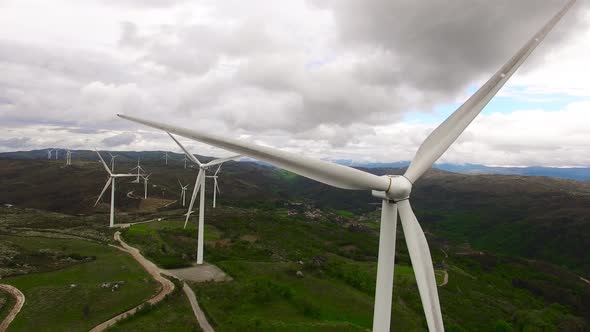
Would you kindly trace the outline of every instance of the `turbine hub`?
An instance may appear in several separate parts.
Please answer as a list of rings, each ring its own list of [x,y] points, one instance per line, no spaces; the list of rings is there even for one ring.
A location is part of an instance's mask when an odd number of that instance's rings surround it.
[[[400,201],[409,198],[412,188],[412,184],[406,177],[397,175],[389,175],[390,183],[390,188],[386,191],[372,191],[373,196],[384,199],[395,201]]]

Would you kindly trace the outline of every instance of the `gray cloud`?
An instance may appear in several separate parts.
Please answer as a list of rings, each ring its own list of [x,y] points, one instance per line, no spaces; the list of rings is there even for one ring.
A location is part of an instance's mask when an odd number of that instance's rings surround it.
[[[134,133],[123,133],[110,137],[106,138],[102,140],[102,144],[103,144],[108,147],[113,147],[125,145],[129,145],[135,141],[137,137]]]
[[[565,0],[538,1],[528,0],[467,1],[463,0],[437,1],[416,1],[404,0],[398,1],[376,0],[363,1],[347,0],[311,0],[310,2],[332,13],[337,24],[340,42],[349,47],[356,47],[367,51],[367,61],[356,67],[356,77],[369,84],[398,86],[407,85],[435,97],[452,97],[476,80],[488,77],[536,32],[551,17],[565,4]],[[544,51],[560,45],[576,32],[586,29],[589,22],[582,20],[590,5],[586,2],[579,2],[544,44]],[[542,55],[535,55],[531,61],[540,62]],[[522,69],[526,70],[535,67],[530,62]]]
[[[408,112],[429,112],[443,103],[457,100],[466,90],[490,75],[562,5],[564,1],[454,0],[441,2],[372,0],[318,0],[283,2],[268,0],[239,1],[235,0],[193,2],[127,0],[116,2],[98,0],[100,14],[115,12],[120,16],[97,15],[95,31],[80,31],[80,36],[97,37],[93,47],[62,44],[58,41],[38,42],[46,36],[16,41],[0,40],[0,127],[36,124],[69,128],[61,137],[67,143],[68,134],[88,135],[96,142],[111,146],[132,144],[147,148],[157,146],[147,142],[148,135],[106,137],[104,129],[118,133],[137,127],[115,117],[115,113],[129,113],[221,134],[255,136],[263,142],[321,155],[322,151],[344,156],[346,151],[359,155],[378,156],[384,147],[401,152],[395,158],[409,158],[431,127],[395,127],[401,134],[387,138],[374,128],[402,123]],[[523,72],[543,67],[548,54],[569,43],[576,31],[588,31],[588,22],[579,19],[588,12],[588,2],[580,2],[523,68]],[[509,148],[498,141],[490,149]],[[73,144],[86,144],[85,138],[79,137]],[[41,139],[34,144],[50,144]]]
[[[18,138],[0,139],[0,147],[6,148],[10,149],[19,148],[25,145],[31,141],[31,139],[26,137],[20,137]]]

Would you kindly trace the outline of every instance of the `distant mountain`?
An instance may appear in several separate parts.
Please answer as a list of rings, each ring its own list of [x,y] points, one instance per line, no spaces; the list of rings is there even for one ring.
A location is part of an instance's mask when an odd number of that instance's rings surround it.
[[[442,240],[468,244],[478,250],[544,260],[579,271],[586,276],[590,276],[590,242],[586,240],[590,232],[590,181],[576,181],[543,177],[531,177],[516,175],[484,175],[462,174],[432,169],[417,183],[413,191],[413,206],[423,226]],[[94,204],[105,182],[106,173],[91,153],[87,152],[92,161],[73,158],[73,165],[66,168],[64,160],[52,161],[41,158],[34,160],[0,159],[0,203],[74,214],[108,213],[108,204],[100,204],[95,209]],[[267,209],[284,209],[287,202],[300,202],[323,209],[364,214],[374,211],[379,200],[366,191],[351,191],[333,188],[286,171],[249,162],[229,162],[224,164],[220,179],[221,206],[228,206]],[[178,200],[180,191],[178,182],[194,184],[197,169],[185,168],[179,160],[166,166],[157,152],[141,153],[121,152],[130,158],[115,165],[116,171],[127,171],[132,168],[138,155],[142,156],[142,165],[151,175],[151,198]],[[126,213],[137,213],[140,201],[127,194],[135,190],[135,195],[143,193],[143,185],[120,181],[117,193],[117,208]],[[366,170],[378,175],[403,173],[403,168],[374,168]],[[180,208],[177,202],[172,208]],[[102,200],[108,202],[108,196]]]
[[[460,164],[440,163],[434,165],[434,168],[450,172],[466,174],[494,174],[509,175],[532,176],[543,176],[566,179],[588,181],[590,180],[590,167],[580,168],[565,168],[534,166],[526,167],[492,167],[480,164]],[[164,151],[109,151],[110,153],[119,155],[118,162],[130,162],[135,161],[139,158],[144,161],[153,161],[164,160]],[[359,168],[375,169],[376,168],[404,168],[410,165],[408,161],[381,163],[374,163],[358,162],[346,159],[332,161],[339,164]],[[46,160],[48,148],[40,150],[7,152],[0,153],[0,159],[23,159]],[[72,159],[79,160],[97,160],[96,152],[89,150],[72,150],[74,154]],[[169,163],[182,163],[183,154],[169,152]],[[65,159],[65,150],[59,148],[59,159]],[[209,160],[213,157],[199,156],[205,160]],[[255,162],[261,165],[270,166],[269,164],[262,162]],[[104,157],[108,158],[106,151]]]
[[[564,168],[536,166],[524,167],[494,167],[478,164],[456,164],[442,163],[440,164],[435,164],[434,168],[455,173],[472,174],[495,174],[510,175],[533,176],[544,176],[557,178],[590,181],[590,168]],[[336,162],[343,165],[366,168],[403,168],[409,166],[409,162],[405,161],[400,162],[382,163],[359,163],[348,160],[337,160]]]

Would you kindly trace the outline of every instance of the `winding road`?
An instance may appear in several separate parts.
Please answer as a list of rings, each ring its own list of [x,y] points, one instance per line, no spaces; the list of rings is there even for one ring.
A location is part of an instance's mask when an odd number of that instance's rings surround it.
[[[142,265],[150,275],[162,285],[162,289],[157,295],[145,302],[131,309],[108,320],[93,328],[90,332],[96,332],[105,330],[117,322],[134,314],[146,303],[153,304],[158,303],[174,290],[174,284],[168,279],[162,277],[162,274],[175,277],[172,273],[161,269],[142,255],[139,250],[127,244],[121,239],[119,230],[114,235],[114,239],[120,243],[122,247],[113,246],[128,253]],[[195,294],[191,288],[184,282],[183,290],[188,298],[194,313],[202,330],[206,332],[214,332],[205,315],[198,304]]]
[[[117,231],[114,235],[115,240],[119,242],[122,247],[121,249],[131,254],[134,259],[139,262],[152,277],[161,284],[161,288],[160,292],[146,302],[139,305],[104,322],[90,330],[90,332],[96,332],[105,330],[119,321],[129,316],[135,314],[144,304],[155,304],[161,301],[169,294],[173,291],[175,287],[173,282],[163,277],[160,273],[160,269],[153,263],[142,256],[139,250],[128,245],[120,239],[120,232]]]
[[[10,312],[6,317],[0,324],[0,332],[5,331],[11,323],[22,308],[25,302],[25,297],[23,293],[18,289],[10,285],[4,284],[0,284],[0,289],[8,293],[16,299],[16,303]]]

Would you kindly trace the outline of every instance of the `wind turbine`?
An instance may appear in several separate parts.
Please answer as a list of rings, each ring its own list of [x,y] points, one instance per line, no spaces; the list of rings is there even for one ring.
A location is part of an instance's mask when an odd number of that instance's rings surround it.
[[[188,168],[187,167],[187,163],[189,159],[187,159],[186,155],[185,155],[182,161],[184,161],[184,169]]]
[[[111,158],[110,162],[111,166],[111,171],[114,172],[115,163],[115,159],[120,156],[118,155],[114,155],[109,152],[107,153],[109,154]]]
[[[213,208],[216,208],[216,196],[218,192],[220,195],[220,192],[218,184],[218,174],[220,171],[222,165],[221,163],[213,176],[206,176],[206,178],[211,178],[214,180],[213,197]]]
[[[187,184],[185,187],[178,179],[179,184],[181,188],[181,196],[182,204],[183,208],[185,206],[186,198],[186,191],[188,188],[190,184]]]
[[[147,199],[148,195],[148,183],[149,177],[153,174],[151,173],[145,176],[142,176],[142,177],[144,180],[144,199]]]
[[[131,182],[133,183],[140,183],[140,177],[143,171],[144,172],[145,172],[145,168],[144,170],[140,165],[140,157],[138,157],[138,159],[137,166],[131,169],[132,171],[137,170],[136,178],[137,179]]]
[[[444,331],[444,328],[431,256],[425,235],[412,210],[409,200],[413,185],[454,142],[503,86],[574,4],[577,0],[571,0],[473,95],[430,134],[419,148],[404,175],[400,176],[378,176],[356,169],[264,146],[196,131],[175,126],[123,115],[118,115],[123,118],[221,148],[266,162],[298,174],[335,187],[354,190],[371,190],[373,195],[382,199],[382,208],[373,327],[373,331],[390,331],[397,214],[399,213],[428,326],[430,331]]]
[[[71,161],[72,151],[68,149],[66,152],[66,166],[70,166],[71,165]]]
[[[48,149],[47,154],[48,152],[48,160],[51,160],[52,154],[52,152],[55,150],[53,149]]]
[[[54,152],[55,150],[55,160],[58,160],[59,153],[59,149],[55,149]]]
[[[109,186],[111,184],[111,196],[110,217],[110,221],[109,226],[110,228],[114,227],[114,218],[115,184],[117,178],[130,177],[135,177],[135,174],[113,174],[107,165],[98,151],[96,151],[105,169],[109,175],[109,177],[105,185],[94,206],[96,206]]]
[[[193,206],[198,192],[200,190],[199,218],[198,229],[197,254],[197,264],[202,264],[203,262],[204,227],[204,214],[205,206],[204,202],[205,198],[205,185],[206,171],[212,166],[219,165],[227,161],[234,160],[241,157],[240,155],[224,158],[216,159],[205,164],[202,163],[183,146],[175,137],[168,133],[168,134],[184,152],[186,157],[187,157],[194,163],[199,166],[199,172],[195,184],[185,221],[184,227],[185,229],[192,213]]]
[[[165,151],[164,154],[164,156],[163,156],[165,160],[165,164],[167,167],[168,163],[168,151]]]

